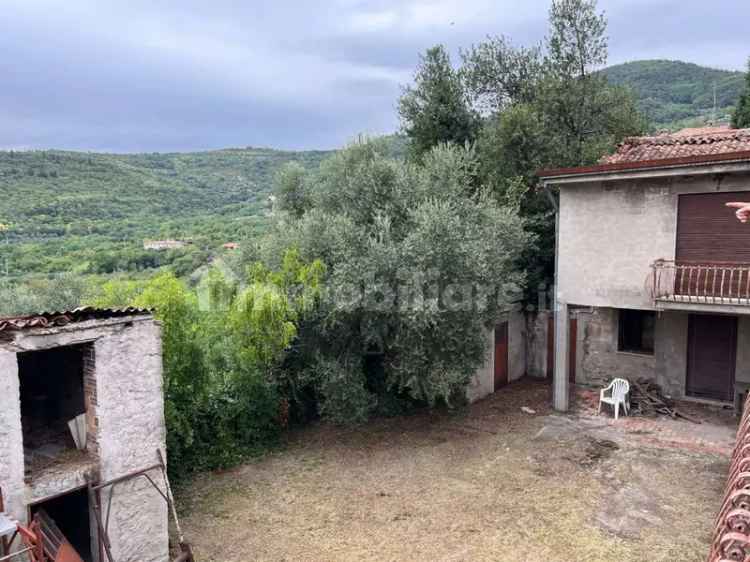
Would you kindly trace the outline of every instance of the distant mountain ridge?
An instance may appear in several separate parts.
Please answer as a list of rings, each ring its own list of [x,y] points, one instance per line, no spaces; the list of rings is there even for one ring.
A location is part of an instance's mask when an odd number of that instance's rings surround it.
[[[684,127],[705,124],[713,119],[714,107],[714,86],[716,94],[716,121],[728,121],[736,103],[745,86],[745,74],[741,72],[710,68],[687,62],[666,60],[640,60],[612,66],[601,71],[613,84],[629,87],[637,97],[639,106],[655,129],[664,128],[674,130]]]
[[[249,147],[189,153],[113,154],[63,151],[0,151],[0,226],[0,257],[0,265],[11,278],[29,274],[46,275],[61,271],[95,274],[142,271],[168,265],[183,273],[191,271],[221,250],[223,244],[249,238],[268,229],[268,200],[275,172],[287,162],[296,161],[311,171],[335,151],[285,151]],[[612,83],[631,87],[653,130],[702,125],[712,118],[714,85],[716,89],[718,121],[727,120],[745,85],[743,73],[713,69],[679,61],[645,60],[611,66],[602,71]],[[142,247],[143,239],[190,239],[193,243],[181,249],[156,252]],[[392,157],[406,154],[406,138],[393,134],[385,139]]]
[[[56,150],[0,151],[0,267],[6,271],[6,278],[17,278],[28,274],[47,275],[65,270],[85,274],[104,274],[141,271],[169,265],[184,275],[205,263],[227,243],[248,239],[268,229],[269,201],[274,175],[287,162],[296,162],[308,170],[314,170],[335,151],[287,151],[248,147],[185,153],[108,154]],[[161,251],[143,247],[143,240],[191,240],[191,244]],[[405,153],[405,141],[399,135],[383,137],[390,155],[398,157]]]

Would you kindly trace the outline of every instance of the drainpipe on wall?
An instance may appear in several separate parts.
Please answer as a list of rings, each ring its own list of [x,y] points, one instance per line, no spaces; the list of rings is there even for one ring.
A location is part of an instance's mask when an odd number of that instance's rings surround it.
[[[560,219],[559,206],[545,181],[543,188],[555,211],[555,265],[553,295],[553,308],[555,331],[554,357],[555,361],[553,375],[553,406],[555,410],[562,412],[568,411],[569,404],[568,364],[569,342],[568,309],[567,303],[559,298],[559,241]]]

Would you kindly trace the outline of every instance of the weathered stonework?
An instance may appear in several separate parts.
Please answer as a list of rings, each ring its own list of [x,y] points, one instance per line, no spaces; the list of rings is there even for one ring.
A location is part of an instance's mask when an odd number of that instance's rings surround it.
[[[526,372],[529,376],[537,378],[546,378],[549,368],[547,364],[548,358],[549,333],[549,318],[552,313],[547,311],[542,311],[535,314],[530,313],[526,315]]]
[[[97,366],[97,375],[100,463],[101,478],[106,481],[153,464],[157,461],[156,451],[165,447],[165,430],[163,409],[162,362],[159,329],[154,322],[140,322],[111,337],[97,340],[95,347]],[[111,523],[119,532],[110,534],[113,556],[119,562],[162,562],[167,559],[167,504],[143,478],[117,487],[114,492]],[[102,492],[102,504],[107,505],[109,491]]]
[[[97,407],[97,387],[96,366],[95,349],[93,345],[89,345],[84,348],[83,353],[83,370],[84,396],[86,408],[87,442],[87,450],[90,456],[97,458],[99,453],[98,436],[99,432],[98,428]]]
[[[86,486],[86,476],[103,482],[158,463],[157,450],[165,450],[161,343],[159,326],[148,314],[83,321],[53,328],[32,328],[3,333],[6,337],[0,345],[0,486],[3,491],[7,511],[20,521],[26,522],[31,504]],[[78,462],[61,462],[24,482],[24,455],[17,353],[85,344],[83,360],[83,382],[87,430],[87,453]],[[164,562],[168,560],[168,515],[166,502],[144,478],[118,484],[114,491],[109,526],[109,535],[114,559],[120,562]],[[110,488],[101,491],[101,502],[105,509],[109,502]],[[163,486],[161,475],[155,471],[151,477]]]
[[[607,308],[597,308],[588,313],[577,311],[579,335],[580,334],[577,357],[578,361],[577,382],[585,384],[602,385],[616,377],[634,380],[644,376],[653,378],[655,374],[655,355],[618,352],[618,319],[616,310]]]
[[[18,368],[15,352],[0,351],[0,487],[3,492],[6,509],[13,517],[22,521],[26,520],[24,472],[24,458],[21,419]]]
[[[644,377],[657,382],[667,395],[677,398],[685,398],[688,348],[688,329],[689,313],[678,311],[664,311],[657,314],[655,329],[655,347],[653,355],[618,352],[618,310],[609,308],[593,308],[587,313],[577,312],[579,330],[578,349],[577,382],[599,386],[616,377],[624,378],[632,381]],[[750,317],[738,317],[737,361],[735,379],[741,382],[750,382]]]

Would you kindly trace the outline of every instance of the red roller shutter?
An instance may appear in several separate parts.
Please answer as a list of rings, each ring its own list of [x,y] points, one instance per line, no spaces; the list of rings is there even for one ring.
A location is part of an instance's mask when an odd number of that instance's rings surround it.
[[[731,201],[750,201],[750,191],[743,192],[680,195],[679,202],[676,260],[682,263],[750,263],[750,224],[743,224],[736,219],[734,211],[724,205]]]

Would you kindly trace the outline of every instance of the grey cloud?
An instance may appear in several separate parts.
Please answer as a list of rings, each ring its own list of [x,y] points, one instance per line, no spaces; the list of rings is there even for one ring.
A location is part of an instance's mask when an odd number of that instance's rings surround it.
[[[400,84],[409,80],[420,52],[438,42],[444,43],[454,52],[491,34],[506,34],[522,45],[539,41],[545,32],[548,1],[470,0],[452,3],[447,0],[354,0],[247,2],[186,0],[168,5],[138,0],[122,3],[83,0],[62,4],[49,0],[16,0],[5,3],[0,38],[0,147],[60,148],[129,151],[188,150],[250,145],[286,148],[333,148],[362,133],[388,133],[399,127],[395,109]],[[750,6],[744,2],[719,10],[696,0],[601,0],[610,17],[611,57],[614,62],[653,56],[688,59],[720,67],[741,68],[750,50],[742,41],[741,23],[750,20]]]

